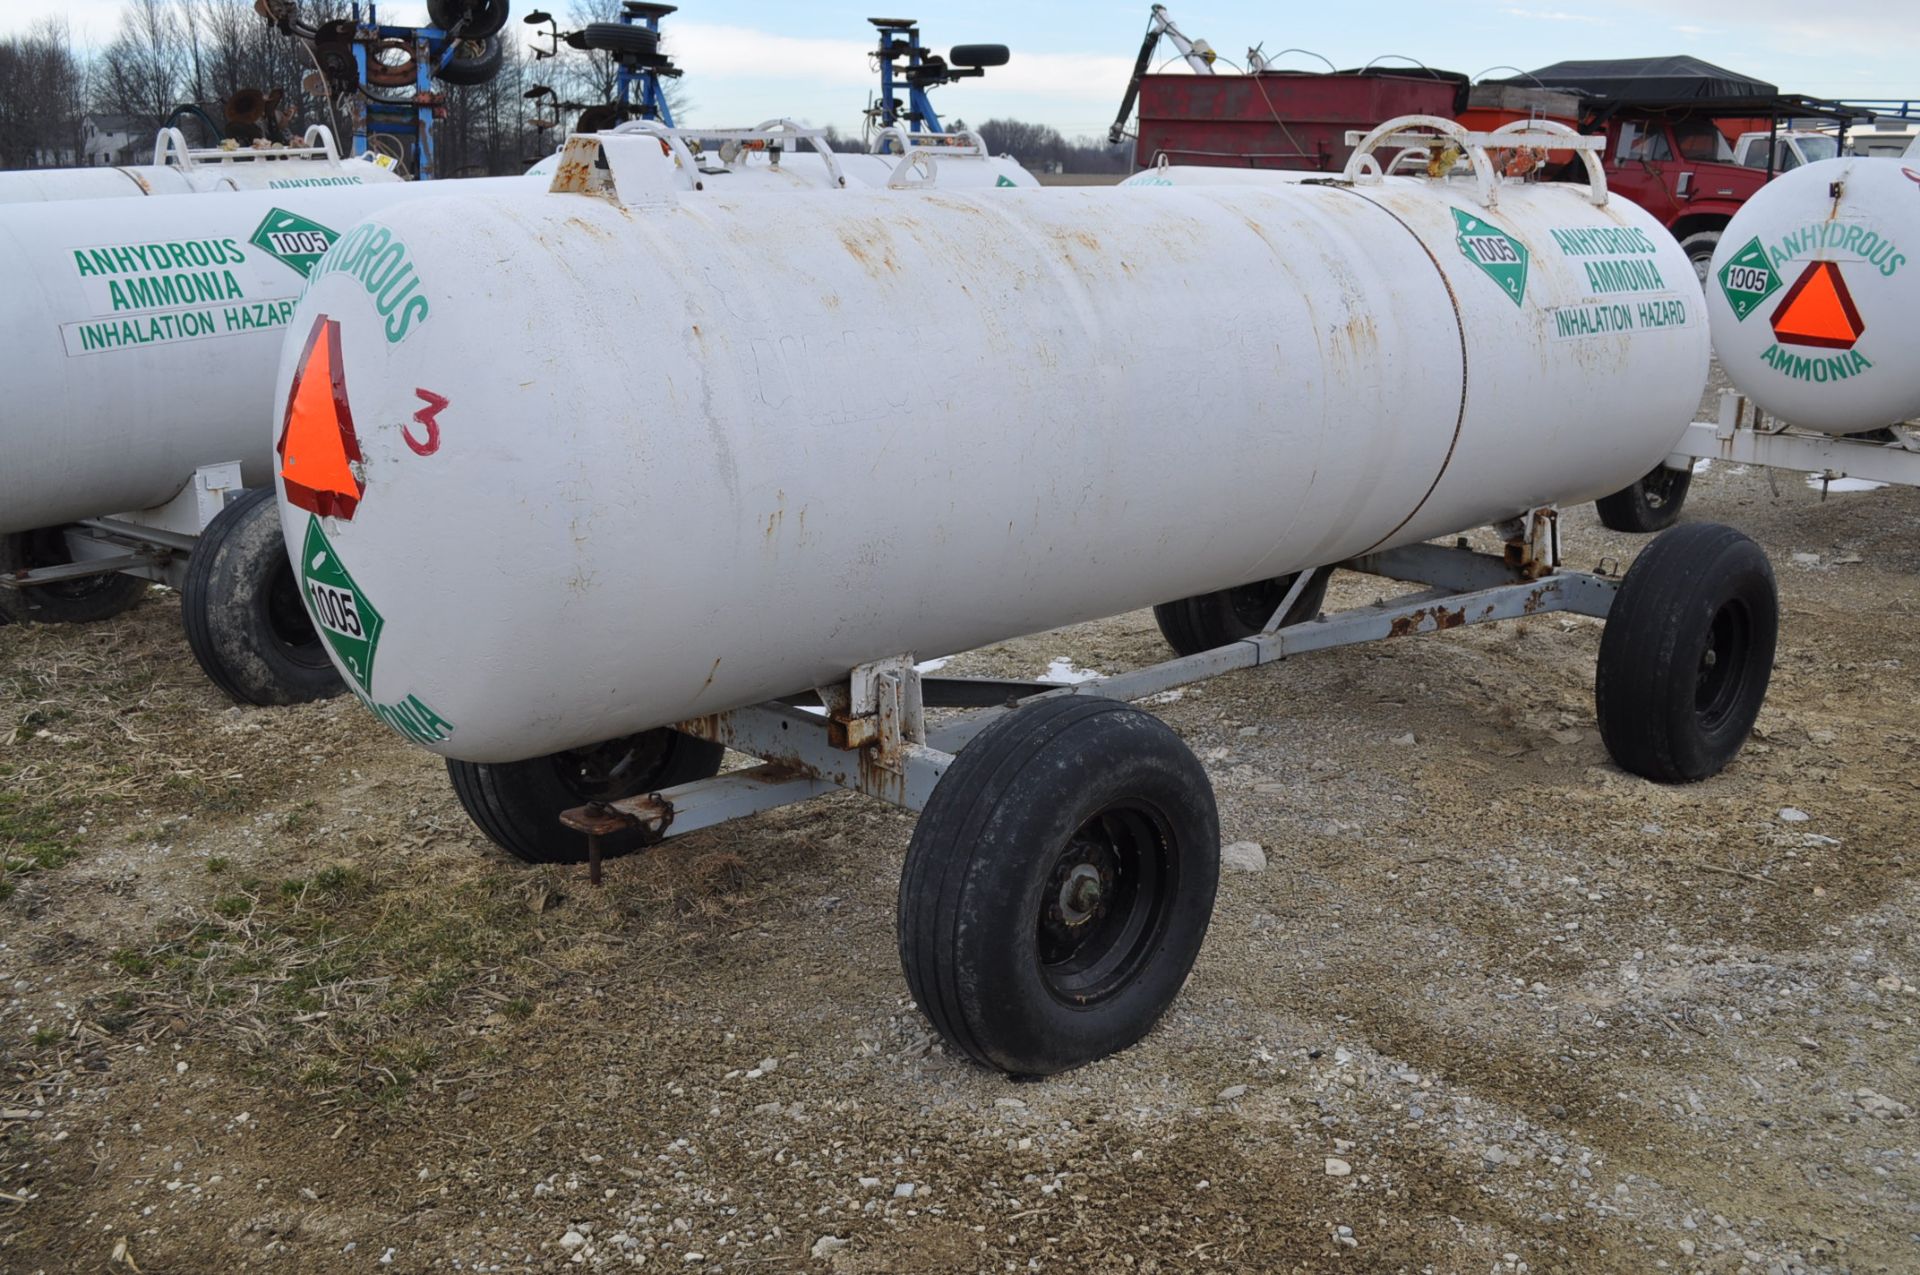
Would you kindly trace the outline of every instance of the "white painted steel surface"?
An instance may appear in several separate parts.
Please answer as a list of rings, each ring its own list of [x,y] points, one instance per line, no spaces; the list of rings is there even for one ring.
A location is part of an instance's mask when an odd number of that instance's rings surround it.
[[[250,484],[266,483],[270,473],[264,423],[272,414],[269,397],[285,319],[306,279],[298,264],[312,261],[334,236],[379,206],[447,195],[458,183],[384,183],[360,187],[239,192],[217,199],[95,200],[0,206],[0,269],[10,285],[0,292],[0,385],[5,387],[5,456],[0,462],[0,535],[160,504],[186,484],[200,464],[242,460]],[[539,189],[521,178],[478,179],[465,185]]]
[[[242,191],[223,201],[104,201],[0,207],[0,257],[14,286],[0,294],[0,380],[10,395],[7,462],[0,469],[0,534],[159,504],[181,489],[199,464],[240,459],[250,486],[267,482],[270,471],[261,429],[283,322],[307,276],[260,243],[274,213],[291,213],[334,235],[386,203],[496,188],[544,190],[551,175],[407,184],[376,168],[382,180],[366,187]],[[771,176],[763,156],[724,175],[703,177],[713,195],[734,179],[775,191],[822,189],[829,183],[819,155],[791,153]],[[960,158],[938,164],[935,181],[943,188],[1035,183],[1011,160]],[[837,155],[852,183],[884,184],[898,157]],[[111,319],[128,323],[146,342],[102,347],[92,340]],[[190,304],[145,304],[158,289],[194,290]],[[192,255],[149,270],[155,248],[171,244]],[[93,252],[134,254],[96,264]]]
[[[1913,357],[1920,328],[1920,169],[1901,159],[1855,157],[1814,163],[1785,174],[1764,186],[1730,221],[1713,259],[1706,288],[1715,349],[1732,383],[1770,413],[1797,426],[1832,434],[1855,434],[1920,417],[1920,360]],[[1794,314],[1795,288],[1806,279],[1798,314]]]
[[[807,149],[785,151],[776,167],[762,151],[745,154],[730,164],[722,164],[717,156],[708,156],[706,166],[694,176],[677,166],[674,176],[677,186],[690,191],[696,178],[705,190],[723,194],[744,183],[781,189],[832,189],[836,184],[823,157]],[[932,183],[941,189],[973,189],[985,187],[1038,187],[1038,181],[1012,158],[959,154],[944,156],[934,155]],[[833,160],[849,186],[886,187],[902,167],[902,156],[864,153],[836,153]],[[527,171],[528,176],[552,176],[560,164],[559,150],[534,163]],[[903,174],[903,180],[926,181],[928,169],[915,169]]]
[[[312,334],[335,322],[364,485],[351,517],[321,517],[282,499],[289,547],[352,684],[392,726],[441,753],[485,762],[539,755],[799,690],[895,652],[933,655],[1283,573],[1619,490],[1669,454],[1700,399],[1709,350],[1695,272],[1668,233],[1626,200],[1595,207],[1582,187],[1503,185],[1496,213],[1479,210],[1470,181],[1354,189],[1294,184],[1143,190],[1084,188],[916,194],[872,191],[642,200],[559,193],[452,199],[385,210],[343,240],[294,312],[276,384],[284,404]],[[431,308],[397,336],[371,307],[362,256],[400,244]],[[445,400],[430,456],[403,432],[430,394]]]
[[[388,168],[367,158],[342,159],[335,155],[331,137],[324,129],[311,130],[305,147],[294,152],[187,150],[177,130],[166,130],[156,143],[154,163],[113,167],[84,167],[0,172],[0,204],[160,195],[219,193],[247,190],[294,190],[313,187],[380,185],[401,182],[401,178]]]

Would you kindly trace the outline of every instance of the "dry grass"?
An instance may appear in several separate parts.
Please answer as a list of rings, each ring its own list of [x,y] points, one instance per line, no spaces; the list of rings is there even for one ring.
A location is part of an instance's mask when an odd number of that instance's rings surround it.
[[[402,1111],[413,1096],[467,1083],[495,1065],[558,981],[611,966],[672,965],[725,929],[746,897],[746,861],[677,844],[613,875],[608,890],[590,891],[567,870],[529,871],[484,848],[428,761],[394,739],[350,699],[284,709],[234,708],[202,678],[185,650],[172,597],[162,592],[133,613],[105,625],[0,627],[0,907],[27,873],[46,873],[101,847],[164,844],[188,847],[168,888],[170,919],[109,941],[114,980],[93,1012],[108,1038],[193,1040],[241,1055],[243,1073],[260,1085],[301,1087],[318,1103]]]
[[[555,983],[608,966],[667,968],[721,934],[744,903],[744,861],[730,854],[663,855],[637,872],[622,872],[614,888],[594,891],[565,869],[534,872],[478,856],[449,855],[412,865],[377,852],[278,880],[234,876],[230,864],[208,860],[210,899],[180,911],[149,944],[120,948],[110,958],[124,976],[140,1036],[196,1040],[238,1051],[253,1082],[274,1087],[299,1086],[321,1104],[417,1112],[414,1097],[469,1086],[504,1065],[510,1044],[534,1019]],[[460,1059],[458,1072],[445,1070],[448,1058]]]

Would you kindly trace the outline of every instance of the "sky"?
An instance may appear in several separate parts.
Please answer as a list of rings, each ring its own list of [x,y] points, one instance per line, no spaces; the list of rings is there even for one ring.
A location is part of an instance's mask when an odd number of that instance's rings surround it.
[[[1689,54],[1777,84],[1785,91],[1846,98],[1920,98],[1920,21],[1898,15],[1915,0],[1459,0],[1439,8],[1428,0],[1356,0],[1335,4],[1168,0],[1169,15],[1190,38],[1204,38],[1225,59],[1241,64],[1249,46],[1308,49],[1345,69],[1392,55],[1475,76],[1497,65],[1529,69],[1569,58]],[[718,127],[784,116],[854,130],[877,80],[865,57],[874,35],[865,19],[880,2],[779,4],[770,0],[682,0],[679,12],[663,20],[670,53],[686,71],[687,122]],[[1053,125],[1069,136],[1099,135],[1111,124],[1148,20],[1147,2],[973,0],[945,5],[884,0],[890,12],[919,18],[925,40],[938,51],[956,43],[997,42],[1012,48],[1009,65],[934,92],[935,107],[949,120],[1012,117]],[[124,0],[0,0],[0,33],[21,29],[48,12],[66,12],[77,43],[99,46],[112,37]],[[424,0],[400,0],[380,7],[387,22],[424,21]],[[538,6],[562,13],[567,0],[513,0],[513,33],[529,32],[517,19]],[[1324,64],[1296,52],[1278,64],[1313,69]],[[1174,54],[1163,40],[1158,59]]]

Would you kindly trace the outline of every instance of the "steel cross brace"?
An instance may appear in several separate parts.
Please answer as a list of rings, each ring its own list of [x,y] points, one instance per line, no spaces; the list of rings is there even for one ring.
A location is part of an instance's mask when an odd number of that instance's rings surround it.
[[[1688,468],[1695,458],[1806,472],[1830,479],[1848,476],[1906,486],[1920,486],[1920,451],[1903,445],[1809,432],[1766,417],[1733,390],[1723,390],[1717,420],[1691,423],[1667,463],[1670,468]]]
[[[998,716],[1027,698],[1078,695],[1133,701],[1227,673],[1319,650],[1558,611],[1604,619],[1619,585],[1612,579],[1586,573],[1556,572],[1532,580],[1502,558],[1458,548],[1419,543],[1335,564],[1339,568],[1432,587],[1386,601],[1267,631],[1226,646],[1127,672],[1064,686],[1043,682],[923,677],[908,656],[893,657],[854,669],[847,682],[821,689],[822,707],[770,702],[678,722],[674,729],[760,759],[762,764],[667,789],[566,811],[561,822],[590,836],[590,857],[598,880],[598,837],[637,828],[660,840],[839,790],[857,791],[915,812],[922,810],[959,750]],[[968,706],[972,710],[926,725],[922,706]]]

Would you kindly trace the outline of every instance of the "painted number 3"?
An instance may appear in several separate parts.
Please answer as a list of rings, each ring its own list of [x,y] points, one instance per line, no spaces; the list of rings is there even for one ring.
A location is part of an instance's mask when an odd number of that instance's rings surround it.
[[[415,393],[426,405],[414,413],[413,420],[426,430],[424,439],[416,438],[411,429],[403,426],[403,437],[409,448],[417,455],[426,456],[434,454],[440,447],[440,432],[437,420],[438,413],[448,406],[449,400],[445,397],[421,388],[416,388]]]

